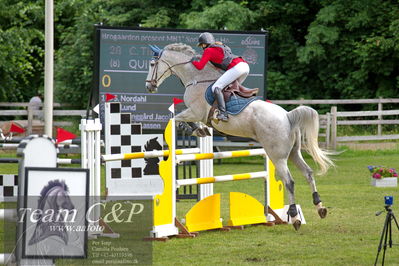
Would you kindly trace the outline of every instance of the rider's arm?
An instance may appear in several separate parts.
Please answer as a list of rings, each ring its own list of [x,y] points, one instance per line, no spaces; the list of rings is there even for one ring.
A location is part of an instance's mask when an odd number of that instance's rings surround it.
[[[200,60],[201,61],[192,61],[192,63],[198,70],[202,70],[205,66],[207,62],[211,60],[212,56],[213,58],[216,51],[215,52],[215,48],[208,48],[206,49],[205,49],[203,54]]]

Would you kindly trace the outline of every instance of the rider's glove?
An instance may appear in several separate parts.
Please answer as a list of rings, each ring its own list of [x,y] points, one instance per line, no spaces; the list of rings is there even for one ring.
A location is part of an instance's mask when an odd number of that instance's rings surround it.
[[[191,58],[190,62],[197,61],[199,60],[199,56],[195,55],[195,56]]]

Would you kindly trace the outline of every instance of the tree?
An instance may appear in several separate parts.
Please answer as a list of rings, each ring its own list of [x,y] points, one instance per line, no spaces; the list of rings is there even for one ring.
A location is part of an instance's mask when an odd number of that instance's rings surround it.
[[[43,25],[44,8],[41,1],[28,1],[15,3],[10,0],[0,1],[0,96],[0,101],[25,101],[36,94],[43,89],[43,75],[44,33],[40,28],[45,26]]]
[[[202,29],[255,30],[265,29],[269,32],[268,67],[268,97],[272,99],[321,98],[350,98],[397,97],[399,84],[399,2],[390,0],[328,0],[324,1],[310,0],[196,0],[190,1],[172,0],[168,1],[154,0],[60,0],[55,2],[55,53],[56,57],[55,80],[55,95],[57,101],[77,104],[85,108],[92,85],[94,50],[94,24],[101,23],[111,26]],[[17,2],[9,0],[1,0],[0,8],[0,101],[26,101],[39,91],[43,91],[44,37],[44,1],[29,0]]]
[[[181,25],[185,28],[198,29],[217,29],[221,30],[225,29],[230,30],[247,30],[251,29],[251,24],[255,21],[257,17],[257,13],[251,10],[246,7],[246,3],[243,2],[239,4],[232,1],[219,1],[218,3],[210,7],[205,7],[203,11],[194,11],[183,13],[180,17],[181,21]]]
[[[379,96],[390,97],[397,97],[398,93],[399,67],[398,31],[399,21],[399,5],[397,1],[364,0],[349,1],[338,0],[334,1],[325,1],[316,18],[310,25],[306,39],[306,44],[298,50],[299,61],[308,67],[316,75],[310,80],[311,84],[317,84],[317,89],[322,91],[327,98],[371,98]]]

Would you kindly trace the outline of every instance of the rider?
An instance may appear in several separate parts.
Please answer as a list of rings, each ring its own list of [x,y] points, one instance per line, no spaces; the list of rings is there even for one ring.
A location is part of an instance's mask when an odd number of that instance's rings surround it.
[[[225,122],[228,121],[228,115],[226,111],[226,107],[222,91],[229,84],[236,80],[241,84],[245,80],[249,73],[249,64],[241,57],[234,55],[228,46],[220,42],[216,42],[214,36],[208,32],[203,32],[199,37],[198,44],[204,51],[200,61],[196,61],[194,57],[191,62],[198,70],[202,70],[208,61],[209,61],[217,68],[225,71],[212,86],[212,91],[217,101],[219,112],[217,118]]]

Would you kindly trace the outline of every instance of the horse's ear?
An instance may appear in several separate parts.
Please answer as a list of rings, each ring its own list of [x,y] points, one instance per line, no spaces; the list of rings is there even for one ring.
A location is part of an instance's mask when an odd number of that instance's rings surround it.
[[[154,53],[154,56],[159,56],[161,52],[161,49],[155,45],[149,45],[149,46]]]

